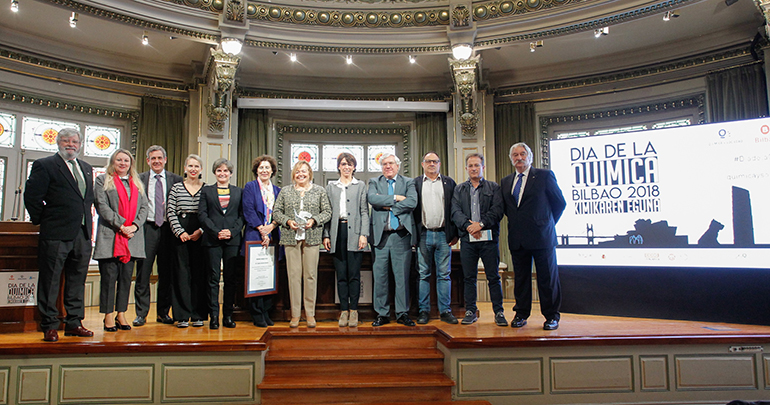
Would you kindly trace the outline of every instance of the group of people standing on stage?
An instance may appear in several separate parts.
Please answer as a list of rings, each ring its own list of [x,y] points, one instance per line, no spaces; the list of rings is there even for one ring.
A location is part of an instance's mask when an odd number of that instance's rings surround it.
[[[417,247],[419,278],[419,325],[430,322],[430,275],[435,268],[439,316],[445,323],[458,324],[451,310],[451,247],[459,240],[464,279],[465,314],[462,325],[477,322],[476,285],[479,259],[483,262],[497,326],[508,326],[503,309],[499,265],[499,224],[504,215],[508,216],[509,246],[514,261],[516,307],[511,327],[524,327],[531,310],[531,263],[535,262],[545,330],[557,329],[561,294],[555,256],[556,237],[554,227],[566,205],[552,171],[532,168],[532,152],[525,143],[514,144],[509,155],[516,172],[502,180],[501,185],[483,178],[484,156],[475,152],[464,159],[469,180],[458,185],[450,177],[440,175],[440,156],[431,151],[422,158],[423,175],[413,180],[399,174],[401,162],[394,154],[380,156],[382,175],[369,180],[368,186],[354,176],[357,164],[355,156],[344,152],[337,157],[339,179],[324,187],[314,184],[311,164],[300,160],[291,170],[291,184],[281,188],[272,183],[277,159],[263,154],[252,162],[253,179],[242,188],[229,184],[235,167],[225,158],[216,159],[211,168],[217,183],[207,185],[201,180],[204,162],[194,153],[185,158],[183,178],[166,170],[167,154],[161,146],[150,146],[145,157],[151,170],[138,174],[134,157],[125,148],[114,151],[104,173],[91,182],[93,167],[78,159],[83,139],[76,129],[61,129],[57,138],[58,154],[34,161],[23,197],[33,224],[40,224],[38,304],[45,341],[57,341],[59,321],[56,303],[62,271],[64,275],[65,336],[94,336],[82,325],[84,284],[91,252],[91,204],[99,214],[93,258],[98,261],[101,280],[99,309],[104,315],[104,331],[113,332],[146,325],[150,302],[150,277],[156,258],[158,272],[157,321],[183,328],[204,326],[207,319],[212,330],[220,327],[219,288],[221,276],[225,281],[220,324],[235,329],[233,314],[246,241],[281,246],[279,256],[285,255],[291,307],[290,327],[299,327],[303,305],[307,327],[315,327],[318,259],[321,245],[331,254],[336,272],[340,307],[339,326],[357,327],[363,253],[372,244],[375,327],[390,323],[389,277],[394,279],[396,322],[410,327],[416,324],[409,317],[409,278],[413,246]],[[268,295],[247,300],[254,325],[262,327],[274,325],[268,314],[273,302]],[[136,318],[129,324],[126,315],[134,266],[136,270]]]

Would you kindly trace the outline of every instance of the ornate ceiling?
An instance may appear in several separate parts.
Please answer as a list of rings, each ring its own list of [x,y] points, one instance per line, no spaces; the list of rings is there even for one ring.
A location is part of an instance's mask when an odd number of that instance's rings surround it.
[[[454,86],[448,62],[453,44],[473,42],[481,64],[480,82],[488,89],[510,94],[524,88],[620,74],[656,66],[713,58],[724,59],[738,51],[739,57],[748,57],[746,50],[758,32],[765,32],[760,0],[740,0],[728,6],[724,0],[504,0],[500,1],[366,0],[279,0],[271,2],[252,2],[233,0],[19,0],[19,13],[4,11],[0,31],[0,75],[20,74],[130,94],[154,93],[182,98],[188,89],[204,79],[212,48],[224,37],[237,37],[245,41],[236,81],[239,87],[255,93],[302,93],[308,95],[339,94],[348,96],[447,93]],[[78,12],[77,28],[67,25],[72,12]],[[609,35],[594,37],[594,29],[609,27]],[[663,13],[675,11],[679,17],[663,22]],[[542,40],[544,44],[531,53],[530,42]],[[150,44],[140,44],[145,31]],[[353,56],[353,64],[344,63],[347,55]],[[290,54],[296,54],[297,62],[291,63]],[[407,58],[411,55],[417,59],[413,65]]]

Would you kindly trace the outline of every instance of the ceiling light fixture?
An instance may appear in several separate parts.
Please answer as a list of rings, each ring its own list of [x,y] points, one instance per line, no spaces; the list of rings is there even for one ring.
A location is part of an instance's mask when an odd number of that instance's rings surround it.
[[[221,49],[226,53],[232,55],[236,55],[240,54],[243,45],[242,41],[236,38],[228,37],[226,38],[222,38],[221,43]]]
[[[671,18],[675,18],[679,17],[679,14],[675,11],[669,11],[665,12],[663,17],[663,21],[670,21]]]
[[[604,35],[608,35],[609,33],[609,27],[602,27],[604,28],[597,29],[594,31],[594,35],[597,39],[598,38]]]
[[[142,44],[144,45],[148,45],[149,43],[149,39],[147,31],[144,31],[142,37]]]
[[[69,24],[71,28],[76,28],[77,26],[78,16],[79,16],[77,12],[72,12],[72,13],[69,19]]]
[[[11,0],[11,11],[14,12],[18,12],[19,10],[19,4],[18,0]]]
[[[353,64],[353,60],[352,55],[347,55],[346,58],[346,64],[351,65],[349,64]]]
[[[544,40],[537,40],[539,41],[531,42],[530,45],[530,50],[531,52],[535,52],[536,48],[541,47],[543,47],[544,42],[542,41]]]
[[[465,60],[471,57],[473,51],[473,47],[469,44],[459,44],[452,47],[452,52],[455,59],[460,60]]]
[[[408,59],[410,63],[411,64],[415,64],[416,62],[416,58],[414,56],[410,55],[409,54]]]
[[[297,62],[297,57],[295,53],[291,53],[290,56],[290,61],[293,62]]]

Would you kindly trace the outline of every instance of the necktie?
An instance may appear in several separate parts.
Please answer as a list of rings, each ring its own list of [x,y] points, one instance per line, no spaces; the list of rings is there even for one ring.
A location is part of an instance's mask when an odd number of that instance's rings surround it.
[[[519,203],[520,198],[519,198],[521,187],[523,175],[523,173],[519,173],[521,174],[518,174],[516,183],[513,189],[512,195],[513,195],[516,200],[516,203],[518,207]]]
[[[393,213],[391,209],[389,212],[389,219],[390,227],[392,230],[396,230],[399,226],[399,220]],[[389,179],[388,182],[388,191],[389,195],[393,195],[395,194],[394,190],[394,186],[395,180],[393,179]]]
[[[76,164],[75,159],[67,161],[71,168],[80,192],[82,197],[85,197],[86,189],[86,184],[84,179],[81,173]]]
[[[155,177],[156,180],[155,187],[154,204],[155,208],[154,223],[159,227],[163,224],[164,220],[164,210],[163,203],[164,205],[163,185],[161,179],[162,178],[160,174],[156,174]]]

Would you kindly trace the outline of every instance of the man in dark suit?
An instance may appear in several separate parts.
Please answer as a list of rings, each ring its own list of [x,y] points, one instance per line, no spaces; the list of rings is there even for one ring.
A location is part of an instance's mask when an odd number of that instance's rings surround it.
[[[428,324],[430,317],[430,279],[432,268],[436,268],[436,285],[439,316],[442,321],[451,324],[458,323],[451,310],[451,246],[458,241],[457,228],[451,220],[451,202],[456,182],[450,177],[440,175],[441,158],[434,152],[427,152],[421,163],[425,174],[414,179],[418,201],[414,214],[419,241],[417,250],[420,280],[419,285],[419,309],[418,324]]]
[[[368,200],[372,207],[370,241],[373,247],[374,258],[373,269],[374,293],[374,308],[378,315],[372,325],[381,326],[390,322],[389,287],[389,271],[392,267],[395,283],[395,299],[397,322],[407,326],[416,326],[408,316],[409,304],[408,282],[412,256],[411,247],[416,244],[417,238],[412,213],[417,204],[417,196],[413,179],[399,175],[400,161],[395,155],[385,153],[381,157],[382,175],[369,181]]]
[[[465,158],[468,180],[458,185],[453,193],[452,206],[452,219],[457,227],[461,240],[461,260],[464,278],[465,315],[461,324],[469,325],[478,321],[476,304],[477,294],[478,262],[483,262],[490,298],[492,302],[495,322],[499,326],[508,326],[504,313],[502,288],[499,272],[499,223],[503,215],[503,203],[499,184],[483,179],[484,167],[484,157],[479,153],[471,153]]]
[[[144,326],[150,307],[150,279],[154,263],[157,256],[157,271],[158,275],[156,307],[157,321],[167,324],[174,324],[173,319],[168,315],[171,307],[172,282],[174,261],[173,235],[166,217],[166,202],[171,189],[175,183],[183,181],[182,177],[173,173],[166,171],[167,155],[165,149],[158,145],[153,145],[146,151],[146,157],[150,170],[139,175],[147,193],[149,208],[147,220],[144,225],[144,233],[146,258],[137,260],[135,284],[135,307],[137,316],[133,322],[133,326]]]
[[[511,323],[511,327],[524,327],[531,312],[531,273],[533,259],[536,269],[541,311],[546,319],[543,329],[554,330],[558,328],[560,317],[561,291],[555,249],[557,242],[555,227],[567,204],[551,170],[531,168],[533,157],[531,149],[525,143],[516,143],[510,148],[509,156],[517,172],[503,178],[501,184],[506,214],[508,218],[508,243],[512,258],[515,280],[514,292],[516,301],[514,309],[517,313]]]
[[[64,127],[57,135],[58,154],[36,160],[33,165],[25,187],[24,202],[32,223],[40,226],[38,256],[39,274],[38,293],[38,306],[41,316],[41,328],[44,334],[44,340],[54,342],[58,340],[59,314],[57,303],[62,271],[64,274],[64,306],[67,313],[65,321],[65,336],[91,337],[94,333],[81,326],[84,315],[84,288],[91,254],[92,208],[94,198],[92,166],[77,158],[82,148],[82,139],[78,129]]]

